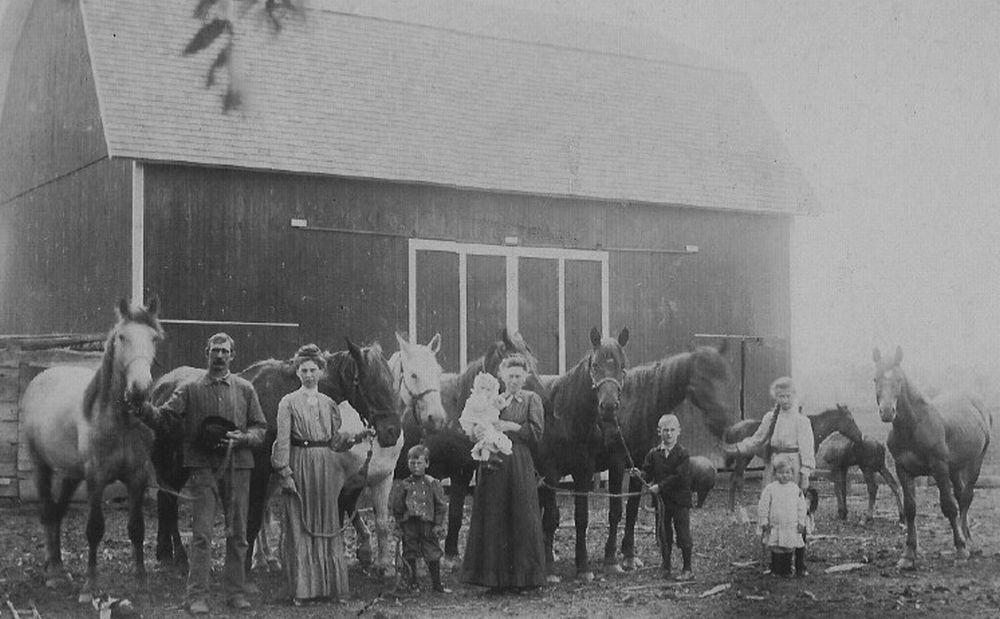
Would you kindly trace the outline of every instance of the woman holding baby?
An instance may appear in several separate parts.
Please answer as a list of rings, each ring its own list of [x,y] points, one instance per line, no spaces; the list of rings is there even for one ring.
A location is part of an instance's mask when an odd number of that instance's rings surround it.
[[[487,472],[483,463],[477,473],[472,511],[461,576],[461,582],[489,587],[493,593],[508,591],[519,592],[523,589],[541,586],[546,580],[544,550],[536,480],[531,452],[541,440],[544,420],[542,401],[536,393],[522,389],[528,375],[528,363],[522,355],[514,355],[501,362],[499,375],[505,386],[503,399],[506,404],[501,410],[496,428],[511,440],[511,453],[497,462],[495,468]],[[485,429],[477,429],[478,433],[485,435]]]

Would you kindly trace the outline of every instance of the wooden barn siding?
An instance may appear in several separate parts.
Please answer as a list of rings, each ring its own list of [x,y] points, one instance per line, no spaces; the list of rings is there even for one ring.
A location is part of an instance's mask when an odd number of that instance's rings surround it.
[[[5,101],[0,119],[0,206],[5,209],[9,200],[45,183],[106,157],[106,147],[78,2],[49,1],[33,2],[12,60]]]
[[[396,348],[391,334],[407,326],[407,245],[406,238],[292,229],[290,218],[307,218],[309,226],[393,233],[413,237],[500,244],[505,236],[517,235],[524,246],[553,245],[587,249],[602,247],[672,249],[698,244],[698,254],[611,252],[611,331],[628,326],[634,335],[627,348],[633,365],[659,359],[695,343],[694,333],[742,333],[769,336],[764,345],[753,345],[753,385],[748,390],[748,411],[764,410],[769,379],[788,368],[789,298],[788,218],[645,205],[615,204],[467,191],[436,187],[231,170],[149,165],[146,174],[146,291],[163,293],[166,316],[174,318],[300,322],[298,335],[279,329],[251,328],[253,342],[243,360],[292,354],[295,341],[314,341],[331,348],[341,348],[342,337],[381,340],[389,353]],[[447,371],[457,369],[457,315],[439,315],[445,325],[430,329],[435,314],[422,311],[417,323],[421,342],[439,330],[445,338],[443,354]],[[201,362],[204,329],[195,341],[185,342],[187,328],[174,328],[164,366]],[[454,294],[439,276],[439,288],[425,295]],[[738,342],[728,356],[738,369]],[[429,271],[417,273],[422,281],[435,278],[429,262]],[[493,335],[470,334],[470,341],[490,340]],[[480,351],[470,346],[470,359]]]
[[[130,296],[131,243],[131,169],[128,161],[105,160],[37,188],[0,206],[0,334],[35,334],[59,332],[93,333],[108,330],[115,321],[115,309],[118,299]]]

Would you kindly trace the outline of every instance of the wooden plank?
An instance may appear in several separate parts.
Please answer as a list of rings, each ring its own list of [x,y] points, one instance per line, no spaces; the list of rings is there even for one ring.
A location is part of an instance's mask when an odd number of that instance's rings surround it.
[[[0,401],[0,422],[17,422],[18,418],[18,404],[16,401],[8,402]]]
[[[0,497],[5,498],[20,498],[20,494],[19,489],[20,485],[19,480],[15,477],[0,477]]]
[[[11,402],[16,403],[19,398],[19,386],[18,382],[19,374],[17,367],[0,367],[0,403]]]
[[[5,475],[3,467],[6,465],[11,465],[11,471],[16,471],[16,466],[18,459],[19,444],[16,442],[9,442],[5,440],[0,440],[0,476]]]
[[[16,461],[6,461],[0,460],[0,479],[5,478],[17,478],[17,468]]]

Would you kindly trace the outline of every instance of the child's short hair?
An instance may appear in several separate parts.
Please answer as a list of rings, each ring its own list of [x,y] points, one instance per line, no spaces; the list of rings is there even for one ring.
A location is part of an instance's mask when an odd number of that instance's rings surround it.
[[[417,444],[408,449],[408,458],[422,457],[429,462],[430,451],[428,447],[422,444]]]
[[[778,378],[771,384],[769,392],[772,398],[776,397],[778,391],[788,391],[795,392],[795,387],[791,377],[784,376]]]
[[[793,466],[789,461],[785,459],[781,459],[774,463],[773,468],[774,471],[777,472],[781,470],[793,470]]]

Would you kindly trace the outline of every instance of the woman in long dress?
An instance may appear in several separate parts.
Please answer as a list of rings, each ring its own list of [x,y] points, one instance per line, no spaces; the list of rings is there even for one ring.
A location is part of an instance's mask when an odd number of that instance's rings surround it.
[[[508,402],[500,414],[499,429],[512,440],[512,454],[505,456],[494,468],[481,464],[478,471],[471,518],[462,569],[461,582],[489,587],[495,591],[538,587],[546,583],[544,547],[535,473],[531,452],[541,439],[544,421],[542,402],[536,393],[522,389],[528,373],[528,365],[523,356],[515,355],[501,362],[500,377],[506,385],[505,397]]]
[[[289,595],[296,606],[309,599],[324,598],[345,599],[349,597],[348,575],[338,508],[338,496],[328,488],[342,486],[334,479],[343,470],[335,463],[336,451],[344,451],[357,442],[360,437],[349,437],[339,432],[341,420],[337,404],[328,396],[318,391],[318,383],[326,364],[319,348],[311,344],[300,347],[293,360],[302,387],[280,399],[277,415],[277,436],[273,445],[271,463],[279,475],[285,509],[282,517],[283,539],[281,558]]]

